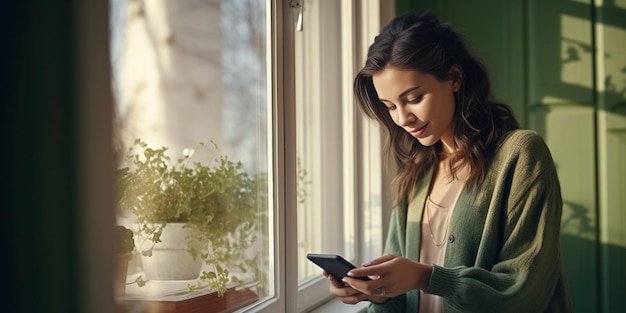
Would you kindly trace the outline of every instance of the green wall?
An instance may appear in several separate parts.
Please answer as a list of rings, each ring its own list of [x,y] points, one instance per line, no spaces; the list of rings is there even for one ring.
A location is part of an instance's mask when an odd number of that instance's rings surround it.
[[[626,1],[595,1],[585,0],[569,1],[521,0],[507,1],[491,0],[469,1],[441,0],[397,0],[396,5],[397,14],[430,10],[465,35],[475,51],[489,68],[495,96],[511,105],[524,127],[536,130],[542,134],[553,154],[561,182],[564,205],[562,225],[562,249],[575,312],[616,312],[626,306],[626,222],[626,52]]]
[[[78,265],[76,245],[77,229],[74,220],[77,210],[73,194],[76,173],[74,156],[75,132],[74,105],[71,86],[72,72],[72,1],[37,5],[19,1],[8,4],[2,11],[2,83],[2,132],[4,137],[2,171],[2,225],[4,285],[2,308],[11,312],[78,312]]]

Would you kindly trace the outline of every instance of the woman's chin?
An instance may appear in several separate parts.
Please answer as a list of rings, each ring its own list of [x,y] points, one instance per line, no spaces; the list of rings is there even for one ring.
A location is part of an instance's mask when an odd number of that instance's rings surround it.
[[[431,136],[425,136],[427,137],[415,138],[424,146],[428,146],[428,147],[432,146],[440,140],[436,138],[434,138]]]

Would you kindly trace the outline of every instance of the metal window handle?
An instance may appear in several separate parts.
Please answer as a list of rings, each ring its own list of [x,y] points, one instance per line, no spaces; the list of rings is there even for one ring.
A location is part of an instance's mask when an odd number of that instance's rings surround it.
[[[296,7],[298,10],[298,15],[296,25],[296,31],[297,31],[301,32],[303,29],[303,4],[299,1],[292,1],[290,7],[295,9]]]

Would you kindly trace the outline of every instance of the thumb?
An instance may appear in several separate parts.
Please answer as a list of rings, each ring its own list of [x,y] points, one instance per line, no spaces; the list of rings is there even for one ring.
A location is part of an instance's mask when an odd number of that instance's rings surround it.
[[[364,264],[362,268],[354,269],[348,272],[348,276],[353,277],[361,277],[368,276],[373,279],[375,279],[371,277],[381,276],[385,272],[384,266],[379,266],[398,257],[395,255],[389,254],[382,256]]]
[[[377,265],[387,262],[396,258],[398,257],[395,255],[389,254],[387,254],[372,260],[362,265],[366,267],[368,266]]]

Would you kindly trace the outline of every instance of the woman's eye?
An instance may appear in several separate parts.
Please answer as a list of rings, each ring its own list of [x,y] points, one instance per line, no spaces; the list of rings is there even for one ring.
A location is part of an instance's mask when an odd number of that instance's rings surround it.
[[[420,102],[422,98],[422,96],[415,98],[407,99],[407,103],[410,104],[414,104]]]
[[[387,106],[387,110],[390,111],[395,110],[396,108],[396,106],[394,105],[389,105],[391,106]]]

